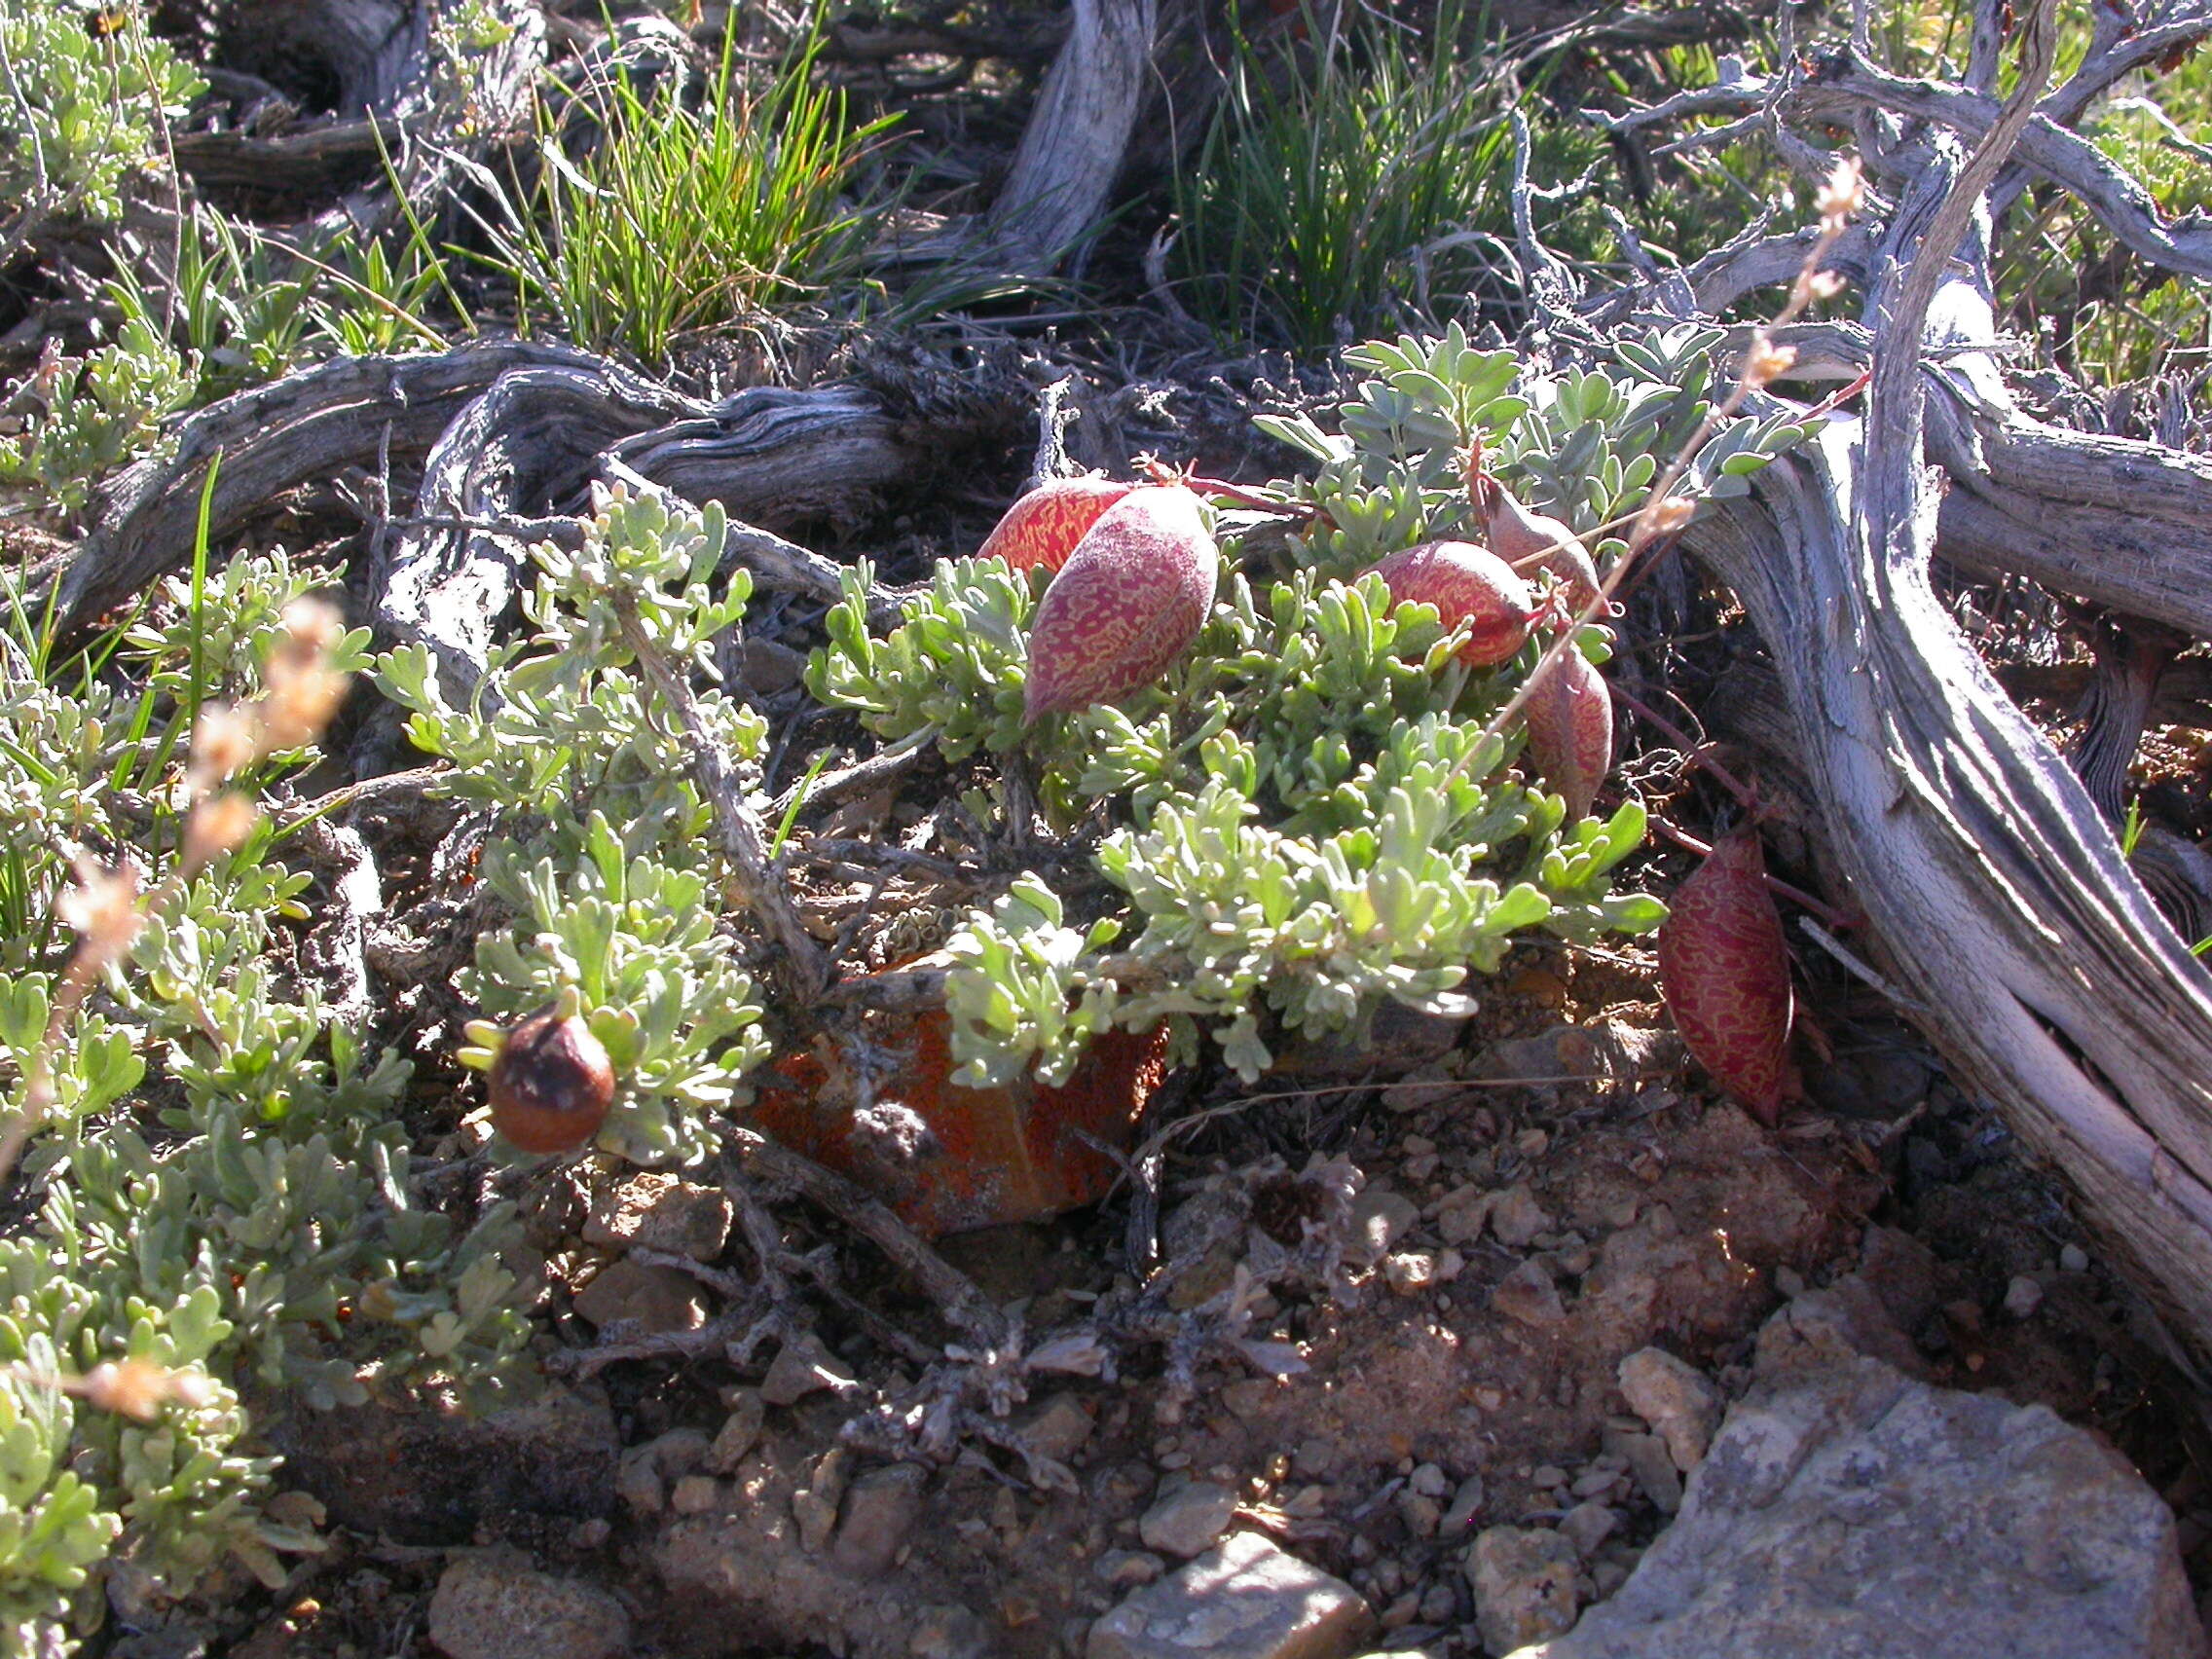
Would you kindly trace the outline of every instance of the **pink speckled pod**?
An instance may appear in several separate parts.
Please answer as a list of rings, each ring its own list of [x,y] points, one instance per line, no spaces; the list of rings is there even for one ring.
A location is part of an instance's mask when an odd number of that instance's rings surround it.
[[[1570,823],[1587,816],[1612,762],[1614,734],[1610,694],[1602,676],[1579,649],[1570,645],[1540,671],[1526,710],[1530,757],[1548,787],[1566,798]]]
[[[1756,833],[1746,830],[1719,840],[1698,869],[1676,891],[1656,941],[1662,993],[1689,1051],[1730,1095],[1771,1127],[1778,1120],[1788,1074],[1787,1058],[1793,1014],[1793,996],[1781,919],[1764,883],[1763,858]]]
[[[1444,540],[1423,543],[1391,555],[1375,566],[1396,602],[1433,604],[1448,628],[1471,621],[1473,633],[1457,653],[1460,660],[1473,667],[1490,667],[1513,657],[1525,644],[1535,613],[1528,586],[1504,562],[1483,547],[1465,541]]]
[[[1000,557],[1016,572],[1041,567],[1053,572],[1060,570],[1100,516],[1138,486],[1094,475],[1051,480],[1017,498],[977,550],[977,558]]]
[[[1219,565],[1218,547],[1206,528],[1198,497],[1180,486],[1136,489],[1100,515],[1045,592],[1031,627],[1024,721],[1122,699],[1156,681],[1189,646],[1210,611]]]
[[[1487,539],[1494,554],[1517,570],[1526,561],[1553,573],[1569,603],[1579,610],[1594,605],[1600,594],[1599,578],[1589,551],[1562,520],[1531,512],[1493,479],[1483,478],[1479,486],[1478,503],[1487,515]]]

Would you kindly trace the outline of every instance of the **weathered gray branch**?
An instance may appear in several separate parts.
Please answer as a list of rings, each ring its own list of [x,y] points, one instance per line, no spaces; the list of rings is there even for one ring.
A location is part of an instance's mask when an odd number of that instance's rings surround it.
[[[1073,27],[1045,83],[988,223],[992,234],[1027,269],[1049,272],[1102,222],[1140,106],[1158,16],[1158,0],[1073,0]]]
[[[1940,328],[1973,313],[1981,249],[1971,251],[1963,277],[1949,257],[2002,154],[2002,129],[1959,177],[1926,176],[1901,208],[1889,244],[1899,257],[1877,292],[1876,396],[1867,423],[1835,420],[1804,450],[1755,476],[1751,498],[1692,526],[1684,541],[1741,595],[1776,660],[1834,850],[1921,1021],[1954,1067],[1995,1101],[2024,1139],[2075,1181],[2089,1218],[2141,1272],[2200,1344],[2212,1339],[2212,983],[2158,916],[2078,779],[2012,703],[1948,619],[1927,579],[1937,503],[1920,455],[1920,319],[1936,300]]]

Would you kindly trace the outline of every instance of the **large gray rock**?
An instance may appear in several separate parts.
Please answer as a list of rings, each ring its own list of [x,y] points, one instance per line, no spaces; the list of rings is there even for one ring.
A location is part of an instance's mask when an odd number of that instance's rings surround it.
[[[1086,1659],[1338,1659],[1357,1651],[1374,1624],[1364,1600],[1351,1587],[1286,1553],[1259,1533],[1238,1532],[1162,1580],[1140,1590],[1089,1627]]]
[[[433,1644],[451,1659],[612,1659],[629,1648],[630,1627],[627,1611],[612,1596],[594,1586],[535,1571],[525,1562],[497,1554],[460,1557],[443,1572],[428,1608],[427,1632]]]
[[[1522,1659],[1929,1659],[1941,1655],[2003,1655],[2005,1659],[2205,1659],[2207,1649],[2179,1559],[2172,1513],[2113,1450],[2044,1409],[1927,1385],[1875,1359],[1846,1353],[1825,1364],[1771,1371],[1729,1414],[1688,1487],[1680,1512],[1614,1598],[1593,1608],[1569,1634],[1519,1651]]]

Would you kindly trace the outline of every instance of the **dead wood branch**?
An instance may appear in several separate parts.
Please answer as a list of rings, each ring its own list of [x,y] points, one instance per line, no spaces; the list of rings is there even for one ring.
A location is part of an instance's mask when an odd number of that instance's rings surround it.
[[[988,223],[991,233],[1026,270],[1047,274],[1098,224],[1109,202],[1139,111],[1158,18],[1158,0],[1074,0],[1072,28],[1047,78]]]
[[[1934,305],[1938,339],[1987,305],[1974,290],[1985,250],[1970,248],[1964,276],[1949,258],[1997,166],[2017,104],[1967,167],[1939,161],[1916,185],[1888,236],[1893,274],[1877,293],[1876,399],[1867,423],[1835,421],[1803,451],[1757,475],[1751,498],[1692,527],[1684,542],[1734,585],[1779,663],[1812,785],[1822,801],[1834,849],[1924,1026],[1951,1063],[2001,1107],[2025,1140],[2076,1181],[2088,1217],[2205,1344],[2212,1327],[2212,984],[2162,922],[2073,771],[2009,701],[1942,610],[1927,579],[1937,505],[1920,458],[1922,321]],[[2037,13],[2029,39],[2047,47],[2047,12]]]

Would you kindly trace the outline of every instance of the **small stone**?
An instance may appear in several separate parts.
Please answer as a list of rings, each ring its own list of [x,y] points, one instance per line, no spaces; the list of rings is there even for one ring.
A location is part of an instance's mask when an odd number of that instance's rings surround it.
[[[1493,1195],[1469,1183],[1456,1189],[1439,1201],[1436,1217],[1437,1232],[1446,1244],[1455,1245],[1469,1243],[1478,1238],[1487,1223]]]
[[[1644,1347],[1622,1358],[1616,1371],[1621,1390],[1633,1410],[1649,1423],[1665,1442],[1677,1469],[1686,1474],[1701,1460],[1720,1420],[1725,1402],[1714,1382],[1677,1357],[1656,1347]]]
[[[844,1389],[855,1381],[811,1333],[786,1343],[770,1365],[760,1386],[761,1399],[769,1406],[785,1407],[825,1388]]]
[[[1561,1521],[1559,1530],[1575,1547],[1579,1555],[1586,1559],[1590,1558],[1618,1526],[1619,1516],[1613,1509],[1597,1501],[1584,1501],[1575,1505]]]
[[[844,1495],[843,1513],[830,1556],[830,1565],[857,1576],[871,1578],[892,1568],[921,1516],[928,1472],[918,1464],[899,1463],[872,1470],[852,1481]]]
[[[669,1507],[679,1515],[693,1515],[710,1513],[719,1505],[719,1485],[711,1475],[693,1474],[679,1478],[670,1493]]]
[[[433,1644],[451,1659],[610,1659],[629,1650],[629,1616],[615,1598],[593,1586],[541,1573],[511,1558],[468,1555],[455,1560],[441,1575],[427,1612],[427,1631]]]
[[[1391,1601],[1380,1616],[1379,1622],[1382,1629],[1387,1631],[1399,1630],[1411,1624],[1419,1616],[1420,1593],[1409,1590],[1400,1594]]]
[[[1433,1273],[1434,1281],[1440,1285],[1451,1284],[1458,1278],[1465,1269],[1465,1259],[1458,1249],[1448,1247],[1437,1253]]]
[[[800,1547],[809,1554],[819,1553],[828,1541],[837,1519],[838,1508],[849,1475],[849,1448],[836,1447],[824,1454],[810,1472],[809,1485],[794,1492],[791,1501],[793,1520],[798,1524]]]
[[[1681,1477],[1665,1443],[1657,1434],[1630,1433],[1606,1429],[1604,1436],[1605,1447],[1625,1457],[1639,1490],[1661,1513],[1673,1515],[1679,1509],[1683,1494]]]
[[[1224,1406],[1233,1416],[1240,1419],[1249,1419],[1258,1414],[1276,1384],[1263,1378],[1245,1378],[1226,1385],[1221,1391],[1221,1399]]]
[[[1620,1477],[1617,1471],[1602,1469],[1592,1469],[1574,1480],[1569,1489],[1572,1495],[1578,1499],[1587,1499],[1609,1493]]]
[[[1436,1498],[1406,1490],[1398,1495],[1397,1506],[1402,1522],[1413,1536],[1425,1539],[1435,1536],[1439,1529],[1442,1507]]]
[[[699,1329],[709,1318],[709,1306],[703,1289],[689,1275],[672,1268],[646,1266],[625,1258],[606,1266],[573,1299],[574,1311],[604,1334],[658,1335]]]
[[[1122,1549],[1109,1549],[1101,1554],[1093,1564],[1093,1574],[1112,1589],[1128,1590],[1150,1584],[1159,1579],[1165,1569],[1165,1563],[1161,1557],[1150,1552]]]
[[[1416,1466],[1406,1478],[1409,1489],[1419,1494],[1431,1497],[1442,1497],[1451,1488],[1450,1479],[1442,1467],[1433,1462],[1424,1462]]]
[[[636,1515],[648,1516],[658,1513],[666,1504],[666,1488],[649,1449],[642,1446],[625,1453],[616,1466],[614,1486],[617,1497]]]
[[[1468,1477],[1457,1485],[1440,1522],[1439,1534],[1451,1540],[1463,1532],[1479,1513],[1485,1500],[1485,1488],[1482,1476],[1477,1474]]]
[[[2005,1310],[2015,1319],[2025,1320],[2036,1312],[2042,1303],[2045,1293],[2039,1281],[2025,1274],[2014,1276],[2009,1282],[2004,1302]]]
[[[1502,1279],[1493,1291],[1492,1306],[1500,1312],[1525,1324],[1540,1328],[1560,1324],[1567,1318],[1567,1312],[1556,1285],[1543,1264],[1534,1260],[1525,1261]]]
[[[758,1441],[764,1422],[766,1404],[757,1388],[735,1389],[730,1398],[729,1415],[713,1441],[705,1460],[707,1467],[719,1475],[733,1474]]]
[[[1537,1466],[1530,1475],[1531,1483],[1539,1489],[1550,1490],[1565,1489],[1570,1481],[1567,1471],[1555,1465],[1546,1464]]]
[[[1139,1535],[1147,1548],[1179,1559],[1194,1557],[1210,1548],[1228,1528],[1238,1502],[1234,1492],[1210,1482],[1193,1481],[1165,1490],[1139,1521]]]
[[[1594,1590],[1599,1599],[1608,1597],[1615,1593],[1629,1576],[1630,1568],[1621,1562],[1607,1559],[1599,1561],[1592,1566],[1591,1574]]]
[[[1477,1629],[1493,1654],[1508,1654],[1526,1645],[1562,1635],[1573,1625],[1577,1609],[1575,1582],[1578,1567],[1573,1545],[1557,1531],[1495,1526],[1479,1533],[1468,1551],[1465,1570],[1475,1596]]]
[[[910,1659],[989,1659],[995,1647],[991,1632],[980,1617],[962,1606],[937,1604],[920,1609],[907,1642]]]
[[[1436,1257],[1426,1252],[1400,1252],[1384,1257],[1382,1271],[1385,1281],[1394,1294],[1407,1297],[1414,1296],[1430,1287],[1436,1279]]]
[[[1096,1424],[1080,1396],[1073,1391],[1061,1390],[1046,1398],[1020,1424],[1015,1432],[1023,1445],[1034,1455],[1064,1462],[1074,1457],[1089,1438]]]
[[[1355,1652],[1374,1623],[1364,1599],[1348,1585],[1289,1555],[1260,1534],[1240,1531],[1155,1585],[1139,1590],[1090,1626],[1086,1659],[1341,1659]]]
[[[2069,1242],[2061,1248],[2059,1259],[2061,1270],[2070,1273],[2086,1272],[2090,1265],[2088,1255],[2078,1245]]]
[[[731,1198],[723,1190],[692,1184],[665,1172],[640,1171],[599,1193],[581,1232],[585,1242],[604,1247],[640,1247],[707,1262],[720,1255],[734,1220]]]
[[[1351,1238],[1346,1254],[1358,1261],[1371,1264],[1383,1258],[1419,1219],[1419,1207],[1408,1198],[1386,1187],[1371,1186],[1354,1198],[1350,1211]]]
[[[1514,1248],[1527,1247],[1538,1235],[1551,1232],[1555,1221],[1541,1206],[1527,1183],[1519,1183],[1494,1195],[1490,1207],[1489,1220],[1492,1231],[1500,1242]]]
[[[673,1479],[692,1472],[704,1462],[712,1444],[705,1432],[696,1428],[684,1427],[670,1430],[645,1443],[643,1450],[649,1451],[662,1474]]]
[[[1423,1623],[1434,1625],[1457,1622],[1459,1615],[1459,1599],[1449,1582],[1439,1581],[1432,1584],[1421,1597],[1420,1617]]]

